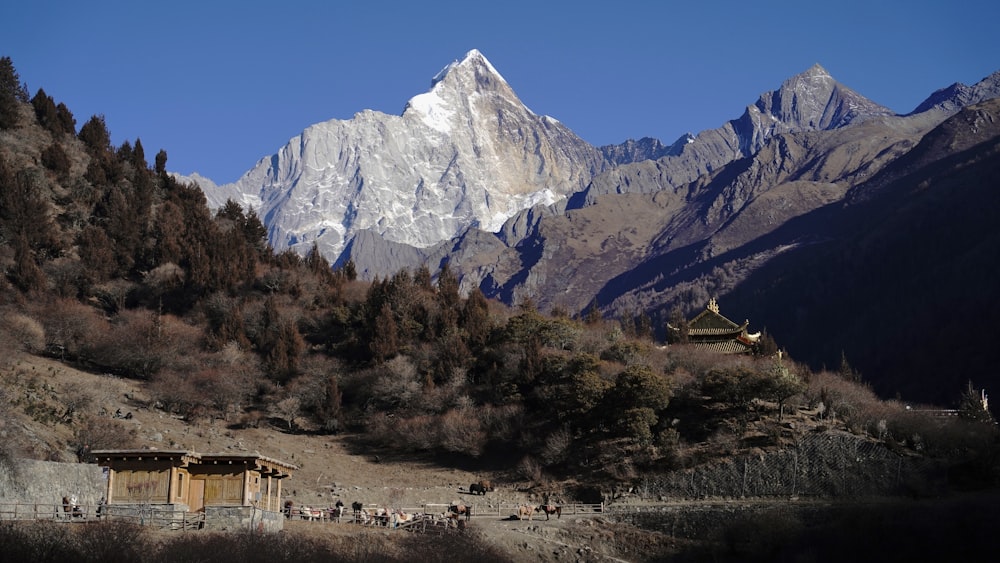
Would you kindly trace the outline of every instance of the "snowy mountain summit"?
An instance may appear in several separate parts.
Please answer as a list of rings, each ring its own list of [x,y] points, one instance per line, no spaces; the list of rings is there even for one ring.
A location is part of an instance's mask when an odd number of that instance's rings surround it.
[[[349,120],[333,120],[313,125],[289,141],[277,154],[264,158],[235,183],[205,189],[210,206],[219,207],[229,199],[256,210],[268,229],[270,242],[277,251],[292,248],[304,255],[315,242],[323,255],[334,262],[358,231],[368,230],[386,240],[423,248],[450,239],[472,226],[495,232],[512,215],[537,204],[549,204],[581,189],[605,163],[599,152],[553,118],[536,115],[524,106],[505,80],[479,51],[472,49],[461,60],[450,63],[432,79],[430,91],[411,98],[399,117],[365,109]]]

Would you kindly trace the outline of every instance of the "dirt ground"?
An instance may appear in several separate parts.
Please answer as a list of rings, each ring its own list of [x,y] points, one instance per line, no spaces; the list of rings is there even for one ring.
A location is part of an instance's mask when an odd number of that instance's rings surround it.
[[[5,388],[16,397],[20,392],[57,403],[69,396],[84,396],[81,412],[114,418],[120,410],[122,423],[135,428],[141,447],[176,450],[183,449],[206,453],[257,453],[296,465],[298,469],[283,484],[283,497],[301,506],[330,507],[339,499],[348,506],[357,500],[367,505],[406,508],[425,507],[461,503],[474,505],[474,514],[465,533],[479,534],[518,561],[621,561],[611,519],[599,515],[566,515],[548,520],[537,515],[530,522],[515,519],[517,504],[537,505],[545,499],[534,483],[504,481],[503,476],[456,469],[439,464],[432,459],[400,459],[387,454],[361,450],[349,435],[287,434],[271,427],[237,429],[224,420],[206,420],[191,424],[153,406],[142,382],[78,371],[52,360],[31,357],[0,373]],[[31,420],[20,413],[9,413],[5,432],[23,433],[36,442],[36,450],[55,447],[68,439],[67,431]],[[355,524],[288,520],[285,532],[300,534],[338,534],[368,533],[372,530]],[[470,495],[469,484],[488,478],[497,484],[496,490],[483,495]],[[71,452],[62,453],[63,461],[73,461]],[[546,491],[558,490],[558,484],[550,484]]]

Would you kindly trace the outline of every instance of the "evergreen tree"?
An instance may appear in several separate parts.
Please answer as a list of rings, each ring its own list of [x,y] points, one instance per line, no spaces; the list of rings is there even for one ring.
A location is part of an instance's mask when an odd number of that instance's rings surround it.
[[[595,325],[603,320],[603,316],[599,308],[597,301],[595,300],[589,306],[584,315],[584,322],[588,325]]]
[[[645,310],[641,310],[636,317],[635,324],[636,337],[649,340],[653,339],[652,321],[648,314]]]
[[[329,263],[319,250],[318,245],[314,242],[306,256],[305,264],[309,270],[320,277],[325,280],[331,273],[331,268]]]
[[[246,213],[244,222],[242,227],[245,239],[258,254],[258,257],[262,259],[267,256],[274,255],[267,239],[267,230],[259,218],[255,210],[251,207]]]
[[[142,171],[146,171],[148,168],[148,164],[145,158],[144,151],[141,140],[137,137],[133,150],[133,154],[132,163],[137,170]]]
[[[157,154],[155,158],[155,166],[154,170],[157,175],[162,176],[166,175],[166,170],[167,154],[165,150],[161,149]]]
[[[15,255],[13,268],[9,276],[13,283],[24,292],[41,291],[45,289],[46,279],[36,260],[26,237],[20,234],[15,241],[14,246]]]
[[[94,115],[81,127],[78,137],[84,144],[90,154],[93,156],[103,157],[111,152],[111,138],[106,125],[105,119],[103,115]]]
[[[485,346],[493,328],[489,312],[489,305],[485,297],[479,288],[475,288],[470,293],[465,302],[459,322],[467,335],[469,345],[475,348]]]
[[[41,152],[41,160],[43,165],[48,169],[57,174],[60,178],[64,179],[71,170],[71,164],[67,154],[59,142],[55,141]]]
[[[10,57],[0,57],[0,130],[15,128],[19,122],[20,104],[28,102],[27,87],[22,83]]]
[[[965,419],[978,422],[993,423],[994,419],[988,408],[988,403],[985,391],[975,389],[971,380],[969,380],[962,393],[959,406],[959,415]]]
[[[668,328],[667,333],[668,342],[672,344],[687,344],[689,341],[689,326],[688,321],[679,307],[674,307],[670,312],[668,324],[672,327],[678,330],[675,331]]]
[[[41,183],[34,173],[24,170],[15,173],[8,165],[5,159],[0,155],[0,243],[23,237],[33,251],[45,254],[59,249],[59,242],[57,230],[51,219],[50,204],[41,192]]]
[[[442,266],[441,270],[438,276],[437,285],[439,299],[443,307],[455,308],[458,304],[460,299],[459,294],[459,284],[456,275],[452,272],[449,262],[445,262]]]
[[[426,264],[421,264],[414,273],[414,284],[421,290],[429,291],[433,289],[432,282],[432,277],[429,269]]]
[[[57,106],[57,116],[61,131],[72,136],[76,134],[75,125],[76,127],[76,119],[64,103],[59,103]]]
[[[348,281],[353,281],[357,279],[357,272],[355,264],[353,259],[348,259],[340,270],[344,278]]]
[[[115,268],[115,257],[113,244],[104,230],[96,226],[88,225],[80,233],[78,237],[78,251],[85,274],[91,283],[99,283],[107,280]]]
[[[395,317],[391,307],[387,303],[382,305],[381,309],[375,320],[373,337],[370,345],[372,354],[376,363],[382,363],[396,355],[399,349],[398,328]]]
[[[847,360],[846,353],[842,351],[838,373],[844,380],[859,383],[862,381],[862,377],[861,373],[853,368]]]
[[[59,119],[58,111],[53,99],[45,93],[43,89],[39,89],[31,101],[38,123],[44,128],[55,134],[62,134],[62,126]]]

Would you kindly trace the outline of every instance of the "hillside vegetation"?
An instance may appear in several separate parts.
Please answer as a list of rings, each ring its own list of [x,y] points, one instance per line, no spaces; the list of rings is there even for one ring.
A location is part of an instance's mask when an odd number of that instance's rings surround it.
[[[21,417],[57,431],[44,438],[7,427],[3,456],[88,461],[89,450],[149,445],[103,411],[89,389],[48,385],[45,373],[26,375],[19,363],[24,357],[43,356],[89,372],[111,374],[142,386],[146,406],[195,426],[220,421],[233,428],[259,428],[288,434],[348,434],[381,451],[432,457],[440,464],[463,464],[532,483],[563,479],[604,489],[633,486],[644,475],[692,467],[746,453],[779,449],[808,432],[845,430],[909,455],[937,457],[956,464],[979,463],[965,486],[992,484],[995,430],[972,385],[964,391],[963,416],[946,423],[911,412],[900,402],[878,400],[845,361],[838,372],[812,371],[766,346],[758,356],[720,357],[681,344],[660,346],[647,317],[604,319],[592,310],[539,312],[529,299],[512,308],[484,298],[477,290],[463,296],[448,265],[434,272],[426,266],[369,282],[358,281],[351,263],[334,270],[316,251],[303,258],[291,252],[273,253],[257,213],[231,202],[212,215],[198,186],[179,182],[167,173],[167,152],[160,149],[150,167],[140,139],[113,147],[102,116],[92,116],[77,130],[74,116],[40,89],[30,99],[8,57],[0,65],[0,373],[4,381],[0,421]]]

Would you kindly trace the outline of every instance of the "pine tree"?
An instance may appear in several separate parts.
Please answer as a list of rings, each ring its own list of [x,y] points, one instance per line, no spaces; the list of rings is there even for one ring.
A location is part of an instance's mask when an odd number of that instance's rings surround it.
[[[166,175],[166,170],[167,154],[165,150],[161,149],[157,154],[155,158],[155,166],[154,170],[157,175],[162,176]]]
[[[78,253],[86,275],[92,283],[99,283],[107,280],[115,268],[115,258],[113,244],[104,230],[96,226],[88,225],[80,233],[78,237]]]
[[[373,337],[370,345],[372,354],[376,363],[381,363],[395,356],[398,352],[399,347],[398,328],[392,308],[387,303],[382,306],[378,315],[375,320]]]
[[[76,134],[76,122],[75,118],[68,108],[66,107],[64,103],[59,103],[57,106],[57,116],[61,131],[72,136]]]
[[[137,138],[134,146],[133,153],[132,163],[137,170],[144,171],[148,170],[148,164],[145,158],[144,149],[142,145],[141,140]]]
[[[56,141],[44,149],[41,154],[41,163],[48,169],[55,173],[61,178],[65,178],[71,168],[71,164],[67,154],[60,143]]]
[[[26,237],[21,235],[15,240],[14,249],[15,255],[14,266],[10,275],[11,281],[20,289],[25,292],[40,291],[44,289],[46,284],[46,279],[36,260]]]
[[[589,306],[584,315],[584,322],[588,325],[595,325],[603,320],[603,316],[599,308],[598,304],[595,299]]]
[[[93,156],[103,157],[111,152],[111,138],[106,125],[104,115],[94,115],[81,127],[78,137],[85,145],[89,153]]]
[[[43,89],[39,89],[31,101],[35,114],[37,120],[40,125],[54,134],[62,134],[62,127],[59,118],[58,111],[53,99],[45,93]]]
[[[27,87],[22,83],[10,57],[0,57],[0,130],[14,128],[18,125],[21,104],[28,102]]]
[[[349,281],[353,281],[357,279],[357,272],[355,264],[353,259],[348,259],[340,270],[345,279]]]
[[[56,227],[51,219],[50,204],[41,192],[41,183],[34,172],[23,170],[15,173],[0,155],[0,242],[15,240],[19,237],[24,237],[32,250],[45,253],[59,249],[59,245]]]

